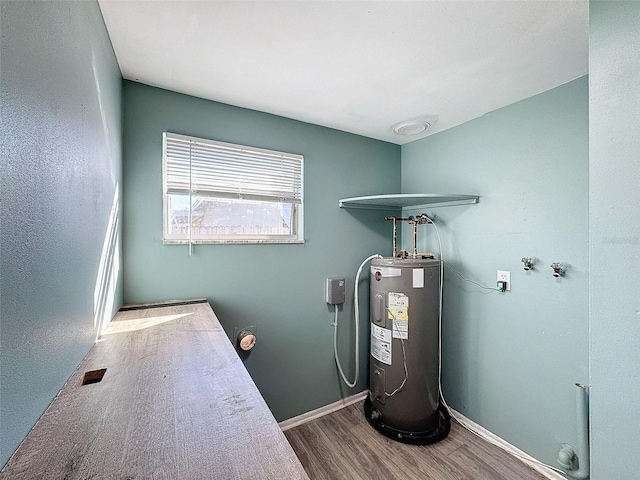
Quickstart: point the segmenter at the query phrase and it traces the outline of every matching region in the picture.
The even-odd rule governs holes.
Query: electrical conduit
[[[357,271],[355,279],[354,294],[354,313],[355,335],[355,372],[353,382],[349,382],[345,375],[338,357],[337,344],[338,316],[338,305],[334,305],[334,314],[335,312],[333,327],[334,325],[334,355],[337,366],[342,379],[349,388],[354,388],[357,382],[359,374],[359,283],[362,270],[366,264],[368,262],[375,258],[384,258],[378,254],[374,254],[365,259],[360,266]]]

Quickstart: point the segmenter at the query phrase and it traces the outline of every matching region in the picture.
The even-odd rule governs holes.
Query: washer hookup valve
[[[564,276],[565,270],[561,263],[555,262],[550,265],[551,267],[554,271],[553,276],[556,277]]]
[[[524,270],[527,271],[532,270],[533,268],[534,261],[532,257],[524,257],[520,260],[523,262],[524,266]]]

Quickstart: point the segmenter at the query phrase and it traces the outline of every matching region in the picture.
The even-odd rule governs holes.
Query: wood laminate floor
[[[382,436],[369,425],[364,417],[362,401],[284,432],[311,480],[341,480],[410,479],[433,480],[546,480],[543,476],[521,461],[498,448],[478,438],[453,421],[450,435],[439,443],[427,446],[416,446],[399,443]]]

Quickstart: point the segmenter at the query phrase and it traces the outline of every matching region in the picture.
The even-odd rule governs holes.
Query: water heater
[[[370,356],[370,393],[365,402],[365,415],[370,424],[381,433],[388,437],[405,443],[422,444],[434,443],[445,438],[450,431],[450,418],[439,397],[439,349],[440,261],[432,258],[392,258],[373,258],[370,270],[370,321],[371,333]]]

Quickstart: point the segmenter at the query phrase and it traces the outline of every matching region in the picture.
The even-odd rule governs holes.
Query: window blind
[[[302,179],[303,159],[301,155],[291,154],[236,145],[164,132],[165,193],[202,196],[298,204],[302,204]]]

